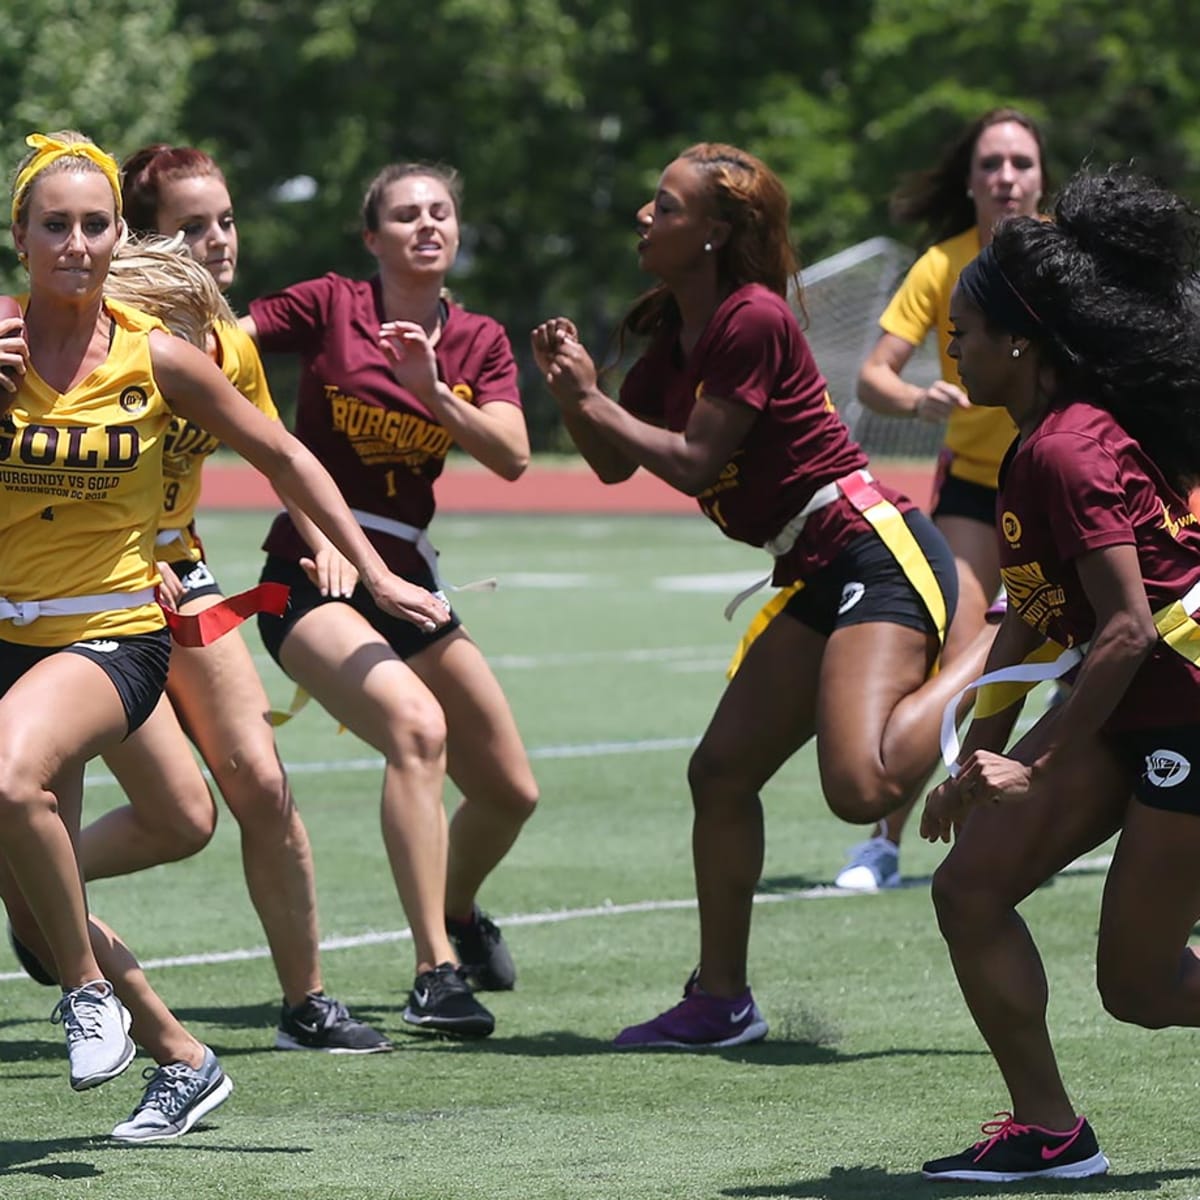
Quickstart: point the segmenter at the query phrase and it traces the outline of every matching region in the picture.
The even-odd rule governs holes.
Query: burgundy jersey
[[[697,399],[702,395],[753,408],[758,416],[742,444],[723,468],[718,480],[697,498],[702,510],[728,537],[762,547],[802,510],[816,489],[867,465],[867,458],[837,414],[807,342],[787,302],[760,284],[749,284],[735,291],[718,306],[691,353],[684,357],[675,333],[658,336],[631,369],[621,389],[621,404],[638,417],[677,432],[684,430]],[[774,582],[780,586],[808,576],[830,562],[850,541],[871,528],[847,500],[841,499],[811,515],[794,549],[776,564]],[[894,491],[878,487],[904,511],[914,506]]]
[[[1200,527],[1185,501],[1169,486],[1153,462],[1107,411],[1083,401],[1052,408],[1031,435],[1014,444],[1002,468],[997,506],[1002,574],[1010,606],[1041,634],[1067,646],[1092,638],[1096,620],[1077,575],[1076,559],[1087,552],[1116,545],[1135,546],[1152,613],[1181,598],[1200,578]],[[1160,641],[1138,672],[1105,727],[1112,731],[1180,725],[1200,720],[1200,670]]]
[[[331,273],[250,302],[262,352],[300,354],[302,366],[294,433],[330,471],[350,507],[424,529],[436,510],[432,484],[442,470],[453,439],[417,397],[397,382],[378,337],[384,319],[379,278],[361,282]],[[446,303],[441,335],[435,349],[439,378],[464,402],[478,406],[500,401],[521,407],[516,366],[507,334],[495,320]],[[263,546],[268,552],[295,560],[308,551],[286,514],[277,518]],[[409,544],[369,530],[368,535],[392,568],[403,573],[421,561]]]

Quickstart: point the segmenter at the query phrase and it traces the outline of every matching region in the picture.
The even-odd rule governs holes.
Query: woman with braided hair
[[[1187,500],[1200,472],[1200,328],[1191,307],[1190,287],[1200,259],[1198,214],[1174,194],[1130,173],[1115,170],[1072,178],[1058,200],[1053,223],[1018,217],[1000,224],[990,245],[963,273],[951,300],[951,351],[973,404],[1007,410],[1020,432],[1001,469],[997,509],[1001,569],[1010,602],[986,666],[1000,673],[1047,647],[1069,647],[1044,674],[1049,679],[1082,660],[1072,692],[1005,753],[1019,707],[983,686],[972,725],[949,778],[928,797],[921,832],[932,840],[956,840],[932,883],[935,906],[961,990],[1010,1092],[1011,1108],[984,1125],[984,1138],[962,1153],[925,1163],[927,1177],[993,1181],[1097,1175],[1109,1166],[1086,1119],[1075,1111],[1059,1073],[1046,1022],[1048,987],[1041,959],[1016,907],[1051,876],[1116,833],[1118,838],[1104,888],[1097,951],[1097,984],[1106,1009],[1120,1020],[1149,1027],[1200,1026],[1200,963],[1186,944],[1200,908],[1200,629],[1192,615],[1200,605],[1200,528]]]

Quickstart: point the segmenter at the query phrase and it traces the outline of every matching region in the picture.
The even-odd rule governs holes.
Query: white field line
[[[495,918],[503,927],[551,925],[580,920],[610,918],[656,912],[696,909],[695,899],[660,899],[618,904],[608,902],[598,905],[528,914],[516,914]],[[271,953],[265,945],[249,948],[147,959],[142,965],[148,970],[209,965],[268,959]],[[388,931],[371,931],[356,935],[331,937],[321,940],[320,947],[323,952],[394,943],[411,940],[411,930],[403,929]],[[838,899],[858,899],[867,894],[845,891],[828,884],[789,892],[759,894],[753,899],[756,905],[776,904],[807,900]],[[1064,874],[1108,868],[1112,855],[1099,855],[1078,860],[1064,870]],[[24,972],[0,973],[0,982],[11,982],[29,979]]]

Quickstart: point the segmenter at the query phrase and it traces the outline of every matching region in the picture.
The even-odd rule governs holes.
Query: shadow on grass
[[[838,895],[877,895],[886,893],[862,893],[835,887],[831,879],[801,874],[768,876],[761,878],[756,888],[756,895],[786,895],[790,893],[814,890],[826,891]],[[896,889],[886,890],[929,889],[933,876],[927,875],[905,875]],[[1072,878],[1096,876],[1102,877],[1107,874],[1108,866],[1074,866],[1069,873]],[[1058,876],[1052,876],[1039,886],[1045,888],[1053,886]]]
[[[929,1197],[931,1184],[916,1171],[909,1173],[892,1173],[881,1167],[834,1167],[827,1176],[786,1182],[722,1189],[721,1196],[740,1198],[793,1198],[797,1200],[877,1200],[881,1197]],[[1103,1175],[1085,1179],[1043,1178],[999,1186],[1018,1192],[1035,1191],[1040,1195],[1059,1195],[1077,1197],[1127,1195],[1140,1196],[1151,1195],[1168,1182],[1198,1178],[1200,1168]],[[939,1180],[935,1184],[938,1200],[995,1195],[997,1183]]]
[[[61,1180],[89,1179],[103,1177],[104,1171],[93,1161],[84,1161],[76,1157],[61,1161],[57,1156],[85,1154],[89,1157],[115,1151],[123,1153],[152,1150],[160,1152],[170,1150],[247,1155],[292,1155],[313,1153],[312,1148],[291,1146],[244,1146],[219,1145],[196,1139],[196,1135],[213,1132],[220,1128],[202,1121],[193,1128],[184,1140],[140,1146],[116,1142],[103,1136],[32,1140],[9,1140],[0,1142],[0,1176],[26,1175]]]
[[[407,1037],[398,1043],[398,1049],[410,1051],[424,1047],[433,1050],[456,1049],[477,1054],[537,1058],[604,1056],[612,1055],[631,1059],[668,1056],[687,1057],[689,1052],[675,1048],[617,1049],[608,1038],[595,1038],[557,1029],[536,1035],[510,1037],[494,1036],[481,1040],[464,1040],[418,1034]],[[882,1058],[985,1057],[984,1050],[951,1050],[929,1047],[899,1048],[843,1054],[834,1047],[805,1039],[772,1038],[764,1042],[718,1050],[707,1049],[695,1053],[704,1057],[767,1067],[848,1063]]]

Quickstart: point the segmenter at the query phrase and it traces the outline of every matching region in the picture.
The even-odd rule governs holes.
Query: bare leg
[[[103,758],[132,802],[109,811],[82,830],[79,848],[80,863],[85,879],[91,880],[123,875],[187,857],[206,847],[216,827],[217,813],[209,788],[200,772],[168,697],[164,694],[151,717],[122,743],[109,749]],[[189,653],[178,646],[172,656]]]
[[[47,940],[50,958],[64,987],[70,989],[103,977],[89,941],[86,905],[72,838],[79,825],[80,796],[77,785],[64,786],[80,778],[84,762],[124,735],[127,720],[114,687],[99,666],[80,655],[61,653],[42,660],[23,675],[0,700],[0,842],[14,882]],[[61,720],[62,696],[72,696],[71,721]],[[51,789],[57,782],[61,797]]]
[[[966,654],[974,661],[978,648],[977,638],[985,626],[985,615],[1000,586],[999,560],[995,528],[967,517],[939,516],[933,521],[947,541],[955,557],[959,592],[955,615],[947,634],[942,656],[942,666],[948,666]],[[888,815],[885,823],[876,824],[872,836],[884,836],[898,846],[909,818],[928,781],[928,776],[903,805]]]
[[[700,919],[701,986],[712,995],[734,997],[745,989],[753,894],[761,874],[764,849],[763,813],[758,791],[815,730],[815,698],[826,639],[787,615],[778,616],[753,644],[742,665],[726,689],[688,768],[694,811],[692,845]]]
[[[1200,914],[1200,877],[1194,868],[1200,851],[1200,817],[1152,808],[1131,802],[1106,881],[1100,927],[1097,968],[1098,986],[1106,1008],[1117,1019],[1153,1028],[1200,1025],[1200,962],[1194,949],[1187,944]]]
[[[456,959],[445,930],[444,909],[449,833],[442,797],[445,769],[446,725],[441,709],[426,687],[358,613],[345,604],[326,604],[305,614],[287,635],[281,650],[282,665],[332,716],[385,756],[381,819],[385,845],[400,900],[412,930],[418,973]]]
[[[175,651],[167,690],[239,826],[244,872],[250,896],[263,927],[287,1004],[300,1005],[307,994],[322,989],[314,869],[308,834],[294,801],[267,717],[269,702],[244,640],[234,632],[203,649]],[[192,603],[197,609],[218,598],[206,597]]]
[[[1130,784],[1123,770],[1107,749],[1097,742],[1077,747],[1068,762],[1023,803],[973,809],[959,837],[935,875],[932,891],[938,918],[964,998],[1005,1079],[1016,1120],[1053,1129],[1069,1129],[1076,1118],[1057,1066],[1046,1023],[1048,987],[1040,956],[1015,907],[1039,885],[1077,857],[1101,843],[1121,825]]]
[[[471,916],[479,887],[511,847],[539,800],[537,786],[508,702],[479,649],[461,629],[416,656],[410,664],[442,706],[448,728],[447,757],[449,774],[464,795],[450,823],[448,872],[445,903],[446,915],[465,920]]]

